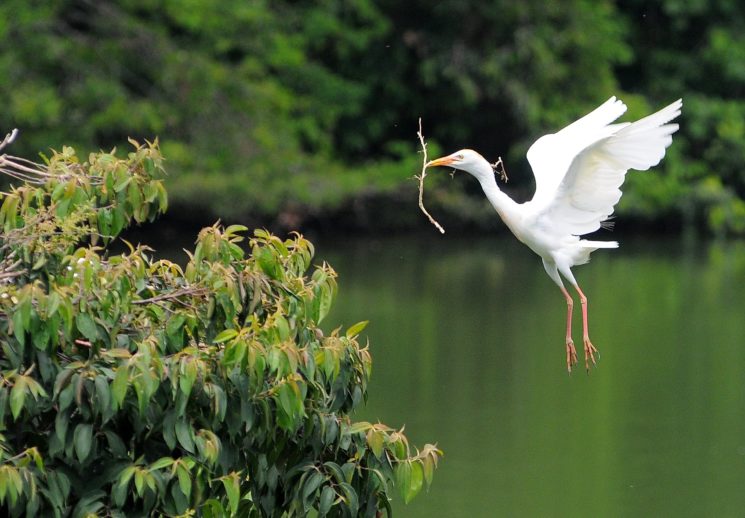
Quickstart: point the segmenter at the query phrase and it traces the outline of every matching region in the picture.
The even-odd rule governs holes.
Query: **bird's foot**
[[[595,355],[597,354],[599,358],[599,353],[597,349],[593,345],[590,341],[589,337],[585,336],[584,339],[584,345],[585,361],[586,369],[589,373],[590,365],[590,361],[594,367],[596,364],[596,360]]]
[[[566,354],[567,368],[570,375],[573,368],[572,367],[578,363],[577,355],[575,347],[572,339],[567,337],[566,344]]]

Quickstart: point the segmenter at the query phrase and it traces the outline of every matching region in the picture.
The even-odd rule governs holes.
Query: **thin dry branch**
[[[422,122],[420,117],[419,120],[419,129],[417,133],[422,148],[423,158],[423,162],[421,174],[414,177],[419,180],[419,200],[418,198],[419,207],[433,225],[443,234],[446,233],[444,229],[429,213],[424,206],[423,201],[424,180],[426,176],[427,158],[426,144],[422,132]]]
[[[196,287],[194,288],[184,288],[175,290],[171,292],[165,293],[145,299],[133,300],[131,304],[144,304],[155,303],[167,300],[175,300],[182,303],[184,301],[176,300],[180,297],[185,296],[200,296],[207,293],[207,288]]]
[[[18,130],[17,129],[13,129],[9,134],[7,134],[0,144],[0,150],[1,150],[5,147],[13,142],[17,136],[18,132]]]
[[[498,160],[493,164],[491,166],[495,173],[499,174],[502,181],[506,183],[508,182],[508,178],[505,167],[503,162],[502,157],[498,157]]]

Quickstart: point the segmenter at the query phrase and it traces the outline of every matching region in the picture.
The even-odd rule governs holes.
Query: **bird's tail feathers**
[[[580,240],[580,245],[585,248],[591,248],[595,249],[602,248],[618,248],[619,245],[617,241],[598,241]]]
[[[575,253],[572,259],[574,265],[586,264],[590,259],[590,254],[596,250],[601,248],[605,248],[609,249],[618,247],[618,242],[614,241],[599,241],[579,240],[579,247],[575,248]]]

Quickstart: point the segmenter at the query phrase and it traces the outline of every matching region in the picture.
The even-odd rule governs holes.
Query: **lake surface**
[[[325,329],[370,319],[365,338],[369,338],[374,365],[368,405],[356,418],[405,427],[412,444],[437,443],[445,452],[431,489],[406,506],[397,497],[393,507],[399,517],[594,516],[745,516],[745,242],[705,243],[621,238],[621,249],[595,252],[591,263],[574,271],[589,300],[590,336],[601,353],[599,365],[587,375],[581,365],[571,377],[566,374],[564,345],[565,303],[561,293],[545,274],[539,258],[512,238],[466,238],[447,235],[430,239],[370,239],[316,243],[317,258],[327,260],[339,271],[339,296]],[[580,310],[575,311],[575,340],[582,363]]]

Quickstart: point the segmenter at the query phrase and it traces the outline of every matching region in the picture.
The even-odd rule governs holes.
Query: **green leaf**
[[[236,224],[228,226],[225,230],[225,235],[230,235],[235,234],[239,232],[243,232],[248,230],[248,227],[247,227],[243,225]]]
[[[371,429],[368,433],[366,438],[368,445],[376,457],[380,458],[383,452],[384,448],[384,436],[381,432]]]
[[[235,516],[237,513],[240,496],[239,481],[235,473],[231,476],[222,478],[222,482],[228,497],[231,512],[230,516]]]
[[[135,472],[136,468],[135,466],[129,465],[120,471],[118,479],[119,479],[118,484],[120,486],[126,486],[129,482]]]
[[[412,474],[411,464],[407,461],[403,461],[396,464],[395,473],[396,484],[403,499],[406,501],[411,488],[411,472]]]
[[[182,492],[188,500],[190,498],[192,485],[191,479],[191,475],[189,470],[183,463],[179,463],[179,464],[176,470],[179,486]]]
[[[423,482],[423,472],[421,463],[417,462],[411,462],[411,473],[410,482],[407,494],[405,495],[404,500],[407,504],[419,493],[422,488]]]
[[[308,502],[310,497],[319,487],[325,478],[321,472],[317,471],[313,471],[307,479],[303,487],[302,493],[303,503]]]
[[[281,266],[270,248],[266,247],[260,247],[254,251],[254,256],[263,272],[271,278],[274,279],[281,279],[283,274]]]
[[[92,342],[96,342],[98,338],[98,332],[97,327],[93,319],[89,314],[85,313],[78,313],[75,319],[77,328],[83,336],[87,339]]]
[[[238,331],[234,329],[225,329],[216,336],[213,343],[222,343],[230,340],[234,338],[238,335]]]
[[[185,419],[181,419],[176,422],[175,426],[175,430],[176,436],[179,442],[184,449],[191,453],[195,452],[193,439],[192,434],[192,429],[189,423]]]
[[[67,413],[63,412],[58,412],[55,418],[55,433],[58,438],[63,445],[66,441],[66,436],[69,423],[69,417]]]
[[[95,378],[94,382],[96,389],[96,398],[98,402],[100,412],[105,415],[110,408],[111,402],[111,393],[109,384],[104,376],[99,375]]]
[[[89,424],[82,423],[76,426],[74,433],[73,441],[76,455],[79,461],[82,462],[87,458],[91,450],[92,444],[92,426]]]
[[[126,188],[128,184],[132,181],[133,177],[126,172],[122,174],[117,174],[118,178],[116,180],[114,184],[114,191],[119,192]]]
[[[158,470],[170,466],[175,462],[173,458],[167,457],[161,457],[161,458],[152,463],[149,467],[149,470],[153,471],[154,470]]]
[[[351,338],[358,335],[366,328],[370,321],[366,320],[357,323],[351,326],[347,329],[345,334],[347,338]]]
[[[25,333],[26,329],[25,328],[23,316],[20,311],[16,311],[12,316],[13,328],[13,334],[18,341],[22,348],[25,344]]]
[[[366,431],[371,429],[373,425],[371,423],[364,421],[360,421],[362,422],[357,422],[351,425],[348,432],[353,434]]]
[[[321,494],[319,508],[319,514],[321,517],[326,516],[330,509],[337,495],[333,488],[330,486],[325,486]]]
[[[23,408],[24,403],[27,391],[27,379],[25,376],[17,375],[15,379],[13,387],[10,394],[10,406],[13,419],[16,420]]]
[[[344,482],[339,484],[339,486],[344,494],[344,500],[346,501],[350,516],[357,516],[358,511],[359,507],[359,502],[357,494],[353,487],[348,483]]]
[[[127,454],[127,449],[122,440],[117,434],[110,430],[106,430],[105,433],[109,447],[112,453],[117,457],[124,458]]]
[[[117,408],[121,408],[123,402],[125,398],[128,389],[129,375],[127,366],[121,363],[116,370],[115,373],[114,379],[111,386],[111,393],[112,393],[114,402]]]
[[[333,295],[332,291],[327,284],[323,284],[320,288],[319,299],[319,303],[318,324],[322,321],[328,313],[331,307],[333,300]]]

